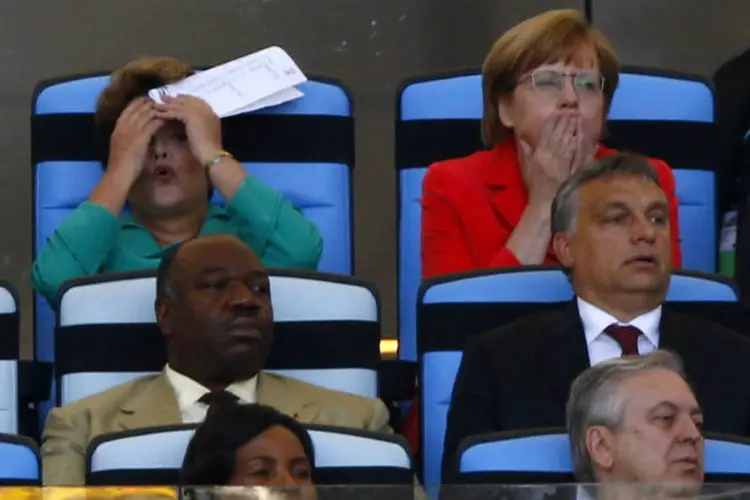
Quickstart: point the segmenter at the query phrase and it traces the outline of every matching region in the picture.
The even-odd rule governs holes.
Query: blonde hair
[[[110,138],[119,117],[132,100],[144,96],[152,89],[182,80],[195,72],[189,65],[171,57],[143,57],[134,60],[112,73],[110,83],[100,95],[97,102],[95,119],[103,162],[106,166]]]
[[[498,108],[499,100],[514,90],[519,78],[542,64],[561,61],[570,62],[582,47],[591,47],[595,51],[600,71],[604,78],[605,113],[607,113],[618,83],[620,63],[610,43],[598,30],[592,28],[580,12],[573,9],[548,11],[523,21],[506,32],[496,41],[485,59],[482,69],[483,103],[482,134],[485,145],[492,147],[511,134],[512,130],[504,126],[500,121]]]

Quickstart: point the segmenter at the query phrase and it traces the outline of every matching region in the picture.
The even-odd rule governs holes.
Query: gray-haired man
[[[692,390],[685,379],[681,361],[677,355],[665,350],[657,350],[645,356],[629,356],[605,361],[586,370],[577,377],[572,385],[567,405],[566,418],[576,477],[580,483],[638,483],[698,486],[702,483],[704,472],[703,466],[702,411]]]
[[[647,354],[661,347],[680,354],[698,399],[707,412],[706,431],[750,436],[750,353],[750,340],[710,321],[661,307],[670,285],[671,255],[669,204],[652,165],[643,157],[618,153],[599,159],[574,173],[556,195],[551,216],[554,247],[560,261],[568,268],[576,297],[564,308],[537,314],[470,340],[467,345],[454,389],[447,421],[444,457],[444,476],[449,482],[455,467],[455,454],[460,442],[468,436],[501,431],[564,426],[565,406],[572,381],[588,367],[622,355]]]

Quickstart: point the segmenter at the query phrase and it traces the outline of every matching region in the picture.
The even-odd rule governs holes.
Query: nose
[[[572,76],[564,78],[563,86],[560,92],[560,104],[564,107],[575,107],[578,105],[579,97],[574,85]]]
[[[259,306],[259,296],[251,290],[247,285],[241,282],[236,282],[230,287],[229,302],[232,307],[255,308]]]
[[[631,233],[632,237],[635,242],[641,242],[654,243],[656,236],[656,229],[651,221],[645,217],[635,217],[631,226]]]
[[[685,418],[685,422],[682,427],[682,436],[683,440],[689,442],[694,445],[698,443],[703,437],[701,429],[691,418]]]
[[[166,140],[155,135],[152,139],[150,144],[152,157],[156,160],[163,159],[167,158],[169,154],[169,148]]]
[[[281,488],[286,487],[294,487],[299,485],[293,474],[289,470],[282,466],[276,473],[271,485],[273,487],[277,487]]]

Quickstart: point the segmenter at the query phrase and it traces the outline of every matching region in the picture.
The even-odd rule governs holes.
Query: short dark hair
[[[306,429],[296,420],[271,407],[258,404],[227,404],[211,406],[204,422],[200,425],[190,442],[187,449],[180,473],[180,486],[218,486],[227,485],[235,466],[235,456],[238,449],[254,439],[271,427],[282,426],[294,434],[301,444],[314,472],[314,449],[312,441]]]
[[[620,152],[602,157],[578,169],[559,189],[553,201],[551,209],[551,228],[552,234],[571,231],[575,222],[578,209],[578,195],[582,186],[594,180],[616,176],[627,176],[640,177],[661,187],[657,172],[647,157],[637,154]]]
[[[175,285],[173,273],[176,260],[180,249],[187,242],[182,242],[174,245],[166,250],[163,255],[157,269],[156,286],[156,302],[171,302],[177,297],[177,290]]]

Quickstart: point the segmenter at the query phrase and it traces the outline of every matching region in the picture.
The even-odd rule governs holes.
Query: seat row
[[[459,449],[457,484],[558,484],[575,482],[568,435],[561,429],[543,429],[530,432],[508,432],[477,436],[466,439]],[[179,470],[189,442],[197,427],[192,424],[120,432],[101,436],[94,441],[87,452],[86,486],[134,486],[175,485],[179,483]],[[411,485],[414,471],[411,456],[404,439],[398,436],[386,436],[372,432],[323,426],[307,425],[315,449],[316,485]],[[740,484],[750,479],[750,440],[708,433],[705,437],[705,470],[707,482],[731,482]],[[0,435],[0,486],[40,485],[41,460],[38,448],[31,440],[18,436]],[[433,492],[438,485],[431,485],[427,490]]]
[[[419,325],[419,381],[422,409],[421,437],[424,460],[424,478],[427,485],[438,484],[448,406],[466,338],[498,326],[524,315],[570,302],[574,293],[561,267],[537,266],[461,274],[427,280],[421,288],[415,314]],[[379,376],[380,306],[375,286],[354,277],[307,271],[270,270],[271,291],[276,325],[274,347],[265,368],[322,386],[370,397],[389,399]],[[55,404],[67,404],[139,376],[160,371],[166,362],[164,342],[156,324],[154,309],[156,273],[152,272],[116,273],[74,280],[63,286],[57,306],[55,333]],[[683,271],[673,273],[665,306],[685,309],[711,318],[735,330],[747,333],[736,289],[730,280],[715,275]],[[18,303],[13,288],[6,282],[0,289],[0,320],[2,324],[0,410],[0,432],[15,434],[23,427],[23,413],[28,402],[18,362]]]
[[[317,77],[300,86],[305,97],[275,108],[229,118],[223,122],[225,144],[254,176],[278,189],[318,227],[325,241],[319,271],[353,275],[353,198],[352,173],[355,163],[354,138],[355,129],[351,95],[343,83]],[[607,145],[665,159],[676,171],[684,268],[713,273],[716,269],[717,221],[712,151],[715,107],[712,84],[701,76],[625,67],[609,114]],[[466,155],[481,148],[480,119],[482,112],[481,78],[478,69],[458,73],[424,76],[404,82],[394,97],[397,103],[395,157],[398,191],[398,274],[401,344],[400,358],[415,361],[417,356],[415,303],[420,280],[421,183],[427,166],[434,161]],[[40,83],[33,95],[31,153],[34,176],[34,256],[64,218],[88,196],[102,174],[95,138],[93,116],[98,96],[110,79],[104,74],[58,78]],[[49,361],[54,360],[53,312],[40,296],[36,298],[36,358]],[[224,202],[216,194],[213,203]]]

